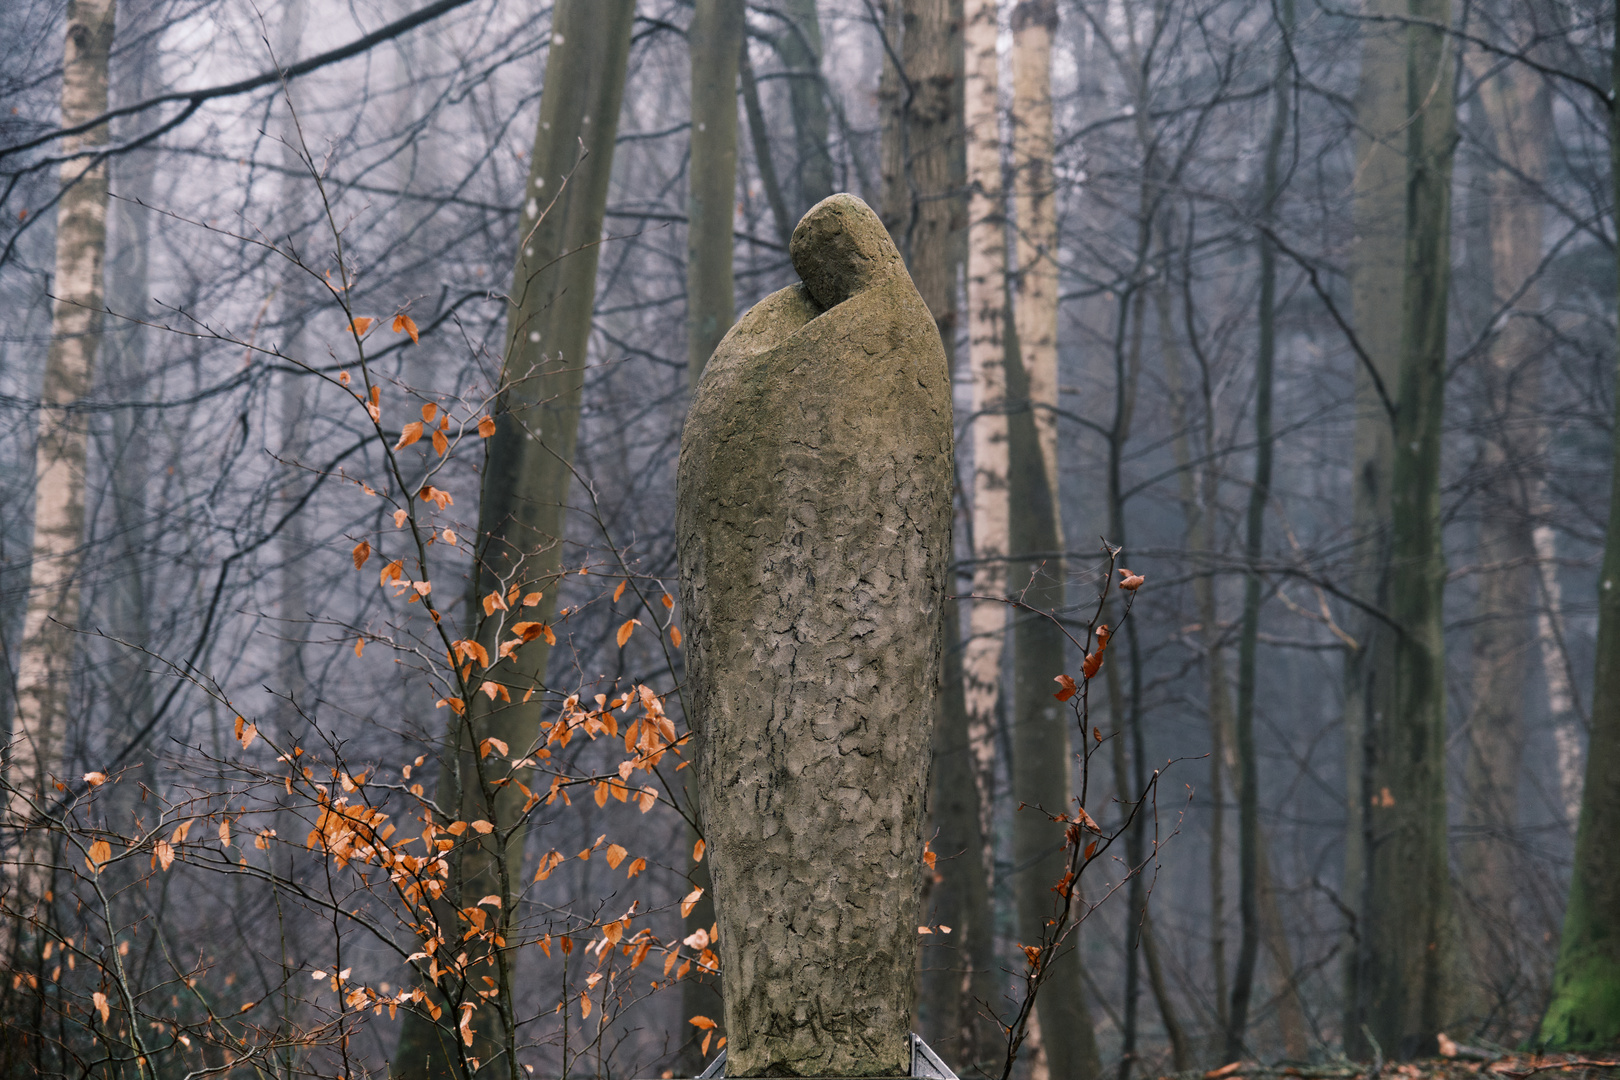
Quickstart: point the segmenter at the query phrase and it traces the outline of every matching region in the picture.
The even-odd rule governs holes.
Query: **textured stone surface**
[[[684,430],[678,476],[677,533],[700,799],[717,908],[730,1076],[903,1076],[909,1069],[927,773],[950,545],[952,438],[949,374],[934,322],[875,214],[852,195],[835,195],[812,208],[794,232],[791,254],[804,284],[776,292],[745,313],[710,358]]]

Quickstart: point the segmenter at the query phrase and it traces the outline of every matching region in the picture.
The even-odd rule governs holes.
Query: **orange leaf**
[[[479,421],[477,429],[480,437],[486,439],[490,437],[495,433],[496,425],[493,419],[489,416],[485,414]]]
[[[1144,583],[1145,579],[1143,575],[1134,574],[1126,569],[1119,569],[1118,573],[1123,577],[1118,587],[1127,591],[1134,591]]]
[[[480,819],[471,822],[472,828],[478,833],[482,835],[488,834],[493,831],[494,826],[489,821]]]
[[[582,990],[580,994],[582,1018],[588,1019],[592,1010],[592,1003],[588,995],[587,991]]]
[[[1055,677],[1054,681],[1060,684],[1060,692],[1053,696],[1060,701],[1067,701],[1077,693],[1078,687],[1070,676],[1064,674]]]
[[[495,610],[509,610],[507,603],[498,589],[486,595],[482,602],[486,616],[492,616]]]
[[[605,853],[605,856],[611,868],[616,869],[623,861],[627,857],[628,853],[626,849],[619,845],[615,844],[608,847]]]
[[[679,626],[670,626],[670,638],[672,643],[676,648],[680,648],[682,643],[682,634]]]
[[[363,567],[364,563],[368,560],[371,553],[371,547],[368,541],[363,540],[355,546],[352,553],[353,562],[357,570]]]
[[[396,333],[403,331],[408,333],[414,344],[419,342],[418,328],[412,319],[408,315],[400,314],[393,319],[392,329]]]
[[[682,899],[681,906],[681,914],[683,918],[689,916],[691,912],[703,895],[705,891],[701,886],[693,890]]]
[[[622,648],[629,639],[635,626],[640,625],[640,620],[632,618],[623,623],[617,633],[617,645]]]
[[[692,854],[692,861],[695,863],[701,863],[704,857],[706,849],[706,841],[700,838],[694,843]]]
[[[464,658],[476,660],[481,667],[489,667],[488,653],[483,645],[475,641],[462,639],[453,642],[452,647],[456,658]]]
[[[107,781],[107,777],[104,772],[96,771],[84,773],[83,780],[92,787],[99,786]]]
[[[689,1023],[701,1030],[711,1030],[717,1027],[717,1022],[703,1015],[696,1015],[690,1018]]]
[[[432,443],[436,453],[442,458],[447,452],[449,444],[447,439],[441,430],[434,430],[432,437]]]
[[[363,651],[365,640],[362,636],[357,638],[354,648],[355,655],[360,658],[363,654]]]
[[[1101,651],[1088,654],[1085,658],[1082,667],[1083,677],[1088,680],[1094,677],[1100,668],[1102,661]]]
[[[673,597],[666,593],[661,596],[662,602],[666,609],[672,609],[674,604]]]
[[[626,589],[627,583],[627,579],[620,582],[613,595],[613,602],[617,603],[622,597]]]
[[[88,854],[87,863],[92,873],[99,873],[101,869],[111,858],[111,850],[109,842],[103,839],[94,841],[91,845]]]
[[[638,803],[642,813],[646,813],[657,803],[658,797],[657,790],[649,785],[642,788],[637,797]]]
[[[627,873],[627,878],[632,878],[642,871],[646,869],[647,864],[645,858],[638,858],[631,863]]]
[[[97,990],[92,996],[95,1008],[100,1015],[103,1023],[109,1022],[110,1016],[110,1005],[109,1000],[106,994]]]
[[[423,424],[419,421],[408,424],[404,427],[399,441],[394,448],[396,451],[413,444],[421,438],[423,433]]]
[[[350,324],[350,330],[357,337],[364,336],[375,320],[369,317],[355,317]]]
[[[438,408],[437,404],[433,402],[428,402],[422,406],[421,411],[422,420],[426,423],[431,423],[437,414]]]

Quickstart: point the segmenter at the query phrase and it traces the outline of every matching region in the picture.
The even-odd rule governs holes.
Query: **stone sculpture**
[[[759,301],[725,336],[705,369],[684,428],[677,480],[677,535],[700,804],[717,910],[730,1076],[905,1076],[911,1069],[910,1017],[913,1005],[930,738],[940,657],[941,612],[950,561],[953,461],[950,377],[936,325],[877,216],[860,199],[840,193],[812,207],[794,230],[789,253],[802,282]]]

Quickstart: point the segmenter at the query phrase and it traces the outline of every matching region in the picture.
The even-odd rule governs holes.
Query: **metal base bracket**
[[[957,1076],[919,1036],[914,1033],[910,1036],[912,1047],[910,1077],[919,1080],[960,1080]],[[723,1048],[700,1074],[698,1080],[725,1080],[726,1052]]]

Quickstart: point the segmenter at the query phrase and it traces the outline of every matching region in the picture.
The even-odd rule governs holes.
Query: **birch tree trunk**
[[[1483,491],[1477,559],[1481,565],[1473,641],[1465,808],[1466,839],[1459,854],[1461,884],[1475,912],[1468,920],[1469,958],[1459,970],[1460,981],[1471,991],[1506,987],[1520,978],[1504,936],[1511,934],[1519,874],[1517,846],[1519,764],[1524,742],[1523,707],[1536,650],[1534,621],[1530,616],[1536,588],[1536,555],[1533,525],[1539,499],[1532,469],[1545,438],[1534,415],[1540,395],[1538,327],[1533,316],[1541,304],[1535,280],[1542,252],[1543,209],[1531,191],[1545,179],[1552,115],[1543,77],[1525,66],[1513,64],[1480,84],[1480,95],[1498,163],[1489,173],[1492,310],[1524,289],[1487,353],[1484,374],[1490,425],[1482,450],[1482,465],[1492,481]],[[1494,1012],[1492,1000],[1479,1000],[1470,1012],[1483,1017]],[[1483,53],[1469,53],[1480,69],[1489,65]]]
[[[1400,346],[1400,323],[1388,314],[1400,309],[1406,209],[1406,64],[1405,31],[1396,24],[1368,21],[1361,28],[1361,69],[1355,103],[1357,123],[1356,163],[1352,203],[1353,236],[1349,278],[1356,335],[1364,355],[1356,364],[1352,472],[1351,540],[1349,589],[1359,603],[1379,612],[1387,608],[1393,404]],[[1387,623],[1357,607],[1351,609],[1345,623],[1356,644],[1347,652],[1344,676],[1344,718],[1346,838],[1342,902],[1354,916],[1343,943],[1347,1050],[1359,1054],[1368,1051],[1361,1032],[1364,1015],[1359,942],[1364,935],[1367,843],[1366,829],[1368,734],[1377,719],[1391,711],[1392,633]],[[1404,15],[1407,0],[1369,0],[1367,12],[1378,17]]]
[[[1620,443],[1617,439],[1611,485],[1609,516],[1598,593],[1598,634],[1588,756],[1569,897],[1554,976],[1552,999],[1540,1027],[1540,1041],[1552,1050],[1620,1047],[1620,934],[1616,934],[1614,914],[1620,907],[1620,858],[1616,855],[1614,839],[1620,832],[1620,732],[1620,558]],[[1620,112],[1611,108],[1609,129],[1611,176],[1616,195],[1620,197]],[[1616,40],[1612,57],[1611,90],[1620,90],[1620,41]]]
[[[1013,47],[1013,101],[1011,117],[1017,264],[1016,319],[1018,342],[1030,385],[1029,395],[1053,505],[1058,507],[1058,352],[1057,347],[1059,271],[1056,202],[1052,164],[1054,142],[1051,70],[1052,44],[1060,21],[1056,0],[1021,0],[1012,11]],[[1064,546],[1061,514],[1056,519],[1056,551]]]
[[[5,770],[9,823],[23,828],[11,875],[14,887],[6,903],[26,923],[49,889],[49,832],[25,827],[49,796],[68,708],[72,662],[76,649],[74,630],[79,618],[88,419],[71,408],[90,393],[102,334],[108,198],[107,166],[92,153],[108,141],[104,125],[63,139],[62,154],[89,153],[66,161],[60,170],[64,189],[58,207],[53,312],[36,446],[35,503],[30,583],[18,669],[16,708]],[[109,56],[114,34],[116,0],[70,0],[67,8],[61,115],[62,126],[81,124],[107,111]],[[0,956],[11,957],[13,923],[7,918]]]
[[[1579,816],[1584,778],[1584,737],[1566,646],[1567,639],[1562,614],[1562,590],[1557,570],[1557,535],[1549,524],[1535,526],[1532,535],[1538,569],[1538,583],[1541,599],[1538,609],[1536,629],[1543,674],[1547,689],[1549,715],[1553,728],[1560,800],[1566,824],[1573,832]],[[1544,500],[1538,499],[1537,518],[1545,517]]]
[[[974,564],[972,592],[979,597],[1001,598],[1008,591],[1008,463],[1004,351],[1007,251],[1002,186],[996,0],[968,0],[965,8],[964,45],[966,62],[965,119],[967,142],[968,217],[967,290],[973,460],[970,513]],[[994,738],[1008,608],[997,599],[974,600],[969,610],[969,636],[963,652],[963,676],[970,742],[974,750],[984,835],[989,838],[993,785]],[[990,852],[985,851],[986,873],[990,873]]]
[[[634,0],[561,0],[556,7],[538,125],[520,220],[496,433],[489,439],[479,512],[479,552],[468,619],[478,622],[480,596],[516,585],[545,595],[526,617],[548,623],[555,609],[563,536],[593,311],[598,252],[624,86],[634,8]],[[517,886],[507,871],[522,858],[521,795],[515,782],[490,792],[479,781],[477,746],[492,736],[519,753],[535,743],[546,694],[521,702],[515,692],[509,705],[478,698],[449,730],[438,801],[458,808],[462,820],[488,819],[496,828],[476,845],[466,845],[452,876],[463,896],[504,895],[508,911]],[[443,1027],[414,1012],[407,1014],[393,1066],[395,1076],[459,1076],[462,1048],[449,1013]],[[511,1001],[504,995],[476,1012],[472,1025],[479,1034],[470,1053],[488,1064],[514,1037]],[[542,636],[516,650],[502,679],[515,689],[544,688],[550,649]],[[498,655],[495,620],[486,620],[478,636],[490,656]],[[502,1059],[496,1066],[516,1079],[516,1060]],[[446,904],[460,906],[459,897],[446,890]],[[516,781],[528,782],[525,770],[513,770]]]
[[[1393,648],[1393,709],[1386,715],[1373,714],[1369,730],[1368,885],[1361,940],[1365,1029],[1387,1055],[1404,1059],[1433,1053],[1446,1016],[1452,936],[1444,758],[1446,733],[1442,602],[1445,568],[1441,545],[1440,470],[1450,263],[1450,177],[1456,130],[1449,34],[1450,0],[1411,0],[1407,11],[1417,21],[1407,28],[1407,208],[1400,365],[1391,478],[1390,615],[1399,630]]]

